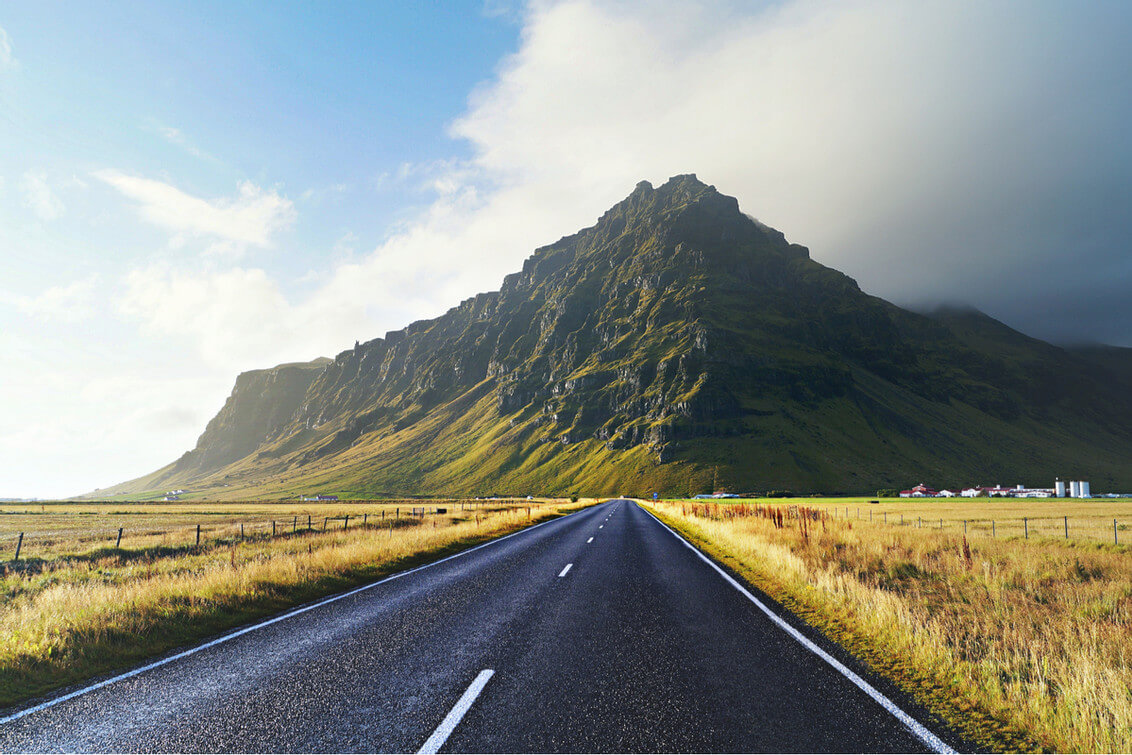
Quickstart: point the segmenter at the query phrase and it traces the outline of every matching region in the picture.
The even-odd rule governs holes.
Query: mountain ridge
[[[959,477],[1091,474],[1098,483],[1132,483],[1118,459],[1132,447],[1130,400],[1095,375],[1114,371],[1095,359],[1030,338],[980,313],[917,314],[862,292],[854,279],[811,260],[809,250],[741,212],[737,201],[690,175],[676,176],[658,188],[644,181],[589,227],[539,248],[494,291],[470,297],[435,319],[418,321],[320,362],[241,374],[235,392],[192,450],[171,465],[111,490],[132,493],[172,486],[225,494],[293,494],[321,484],[349,495],[522,491],[614,493],[621,487],[702,489],[709,479],[734,488],[863,491],[933,476]]]

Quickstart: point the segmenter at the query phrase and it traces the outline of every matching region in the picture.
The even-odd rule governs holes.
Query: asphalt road
[[[837,669],[782,628],[695,551],[632,502],[614,500],[532,528],[441,562],[323,603],[117,681],[12,719],[13,710],[0,715],[0,751],[246,751],[415,752],[424,746],[450,752],[888,752],[923,752],[941,746],[928,732],[919,735]]]

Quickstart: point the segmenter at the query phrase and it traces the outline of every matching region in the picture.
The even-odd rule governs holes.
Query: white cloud
[[[62,202],[52,189],[45,172],[41,170],[29,170],[23,174],[20,183],[20,189],[23,199],[24,206],[31,210],[38,218],[44,221],[50,221],[58,218],[64,213],[64,206]]]
[[[9,36],[4,28],[0,26],[0,69],[15,67],[17,62],[13,55]]]
[[[211,162],[216,163],[220,162],[216,157],[198,147],[193,141],[178,128],[164,125],[157,124],[155,127],[158,134],[162,136],[167,142],[181,149],[192,156]]]
[[[192,273],[155,266],[129,273],[124,280],[124,290],[118,302],[118,310],[128,317],[142,322],[147,331],[155,335],[183,337],[208,363],[238,369],[254,366],[260,360],[269,360],[287,337],[288,305],[275,283],[271,281],[263,270],[236,268],[211,273]]]
[[[240,183],[236,197],[208,200],[188,194],[169,184],[156,180],[127,175],[114,170],[101,170],[92,174],[136,202],[143,217],[152,223],[178,234],[189,234],[210,237],[238,244],[267,248],[272,246],[272,235],[293,225],[296,215],[292,201],[273,191],[267,191],[248,181]]]
[[[100,279],[96,274],[92,276],[64,285],[50,287],[35,296],[20,295],[11,298],[18,309],[25,314],[47,320],[69,323],[77,322],[90,318],[95,312],[96,293],[100,287]]]

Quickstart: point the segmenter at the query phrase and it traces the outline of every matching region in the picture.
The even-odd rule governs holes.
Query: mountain
[[[645,181],[591,227],[537,250],[497,291],[472,297],[434,320],[420,321],[325,360],[245,373],[194,449],[159,471],[111,490],[118,493],[184,488],[232,497],[320,492],[352,496],[394,494],[697,492],[709,489],[862,492],[926,481],[939,485],[1049,483],[1057,476],[1090,479],[1095,490],[1132,487],[1132,412],[1125,350],[1065,350],[1026,336],[974,310],[949,309],[919,315],[862,292],[854,280],[811,259],[808,250],[741,212],[736,200],[686,174],[655,188]]]

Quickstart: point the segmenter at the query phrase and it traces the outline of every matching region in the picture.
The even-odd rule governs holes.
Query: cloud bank
[[[145,273],[130,278],[131,301],[191,301],[196,317],[155,313],[150,327],[197,334],[201,349],[216,361],[241,352],[282,360],[325,355],[423,316],[432,316],[477,291],[493,289],[532,249],[589,224],[639,182],[691,171],[739,199],[741,208],[811,248],[815,259],[855,276],[866,290],[906,305],[970,303],[1033,335],[1064,341],[1102,340],[1132,346],[1132,308],[1126,302],[1132,217],[1125,212],[1132,186],[1131,90],[1120,81],[1132,62],[1132,50],[1120,37],[1131,12],[1124,6],[945,2],[856,2],[789,2],[750,11],[738,5],[661,2],[602,4],[581,1],[536,4],[526,11],[521,48],[472,97],[450,131],[472,146],[472,159],[431,165],[426,184],[436,193],[431,207],[373,251],[336,267],[306,298],[287,298],[272,277],[258,270]],[[159,182],[103,172],[100,177],[140,203],[147,219],[175,230],[206,233],[261,246],[293,217],[290,202],[246,184],[237,199],[210,204]],[[252,353],[220,330],[258,321],[274,323],[257,331]],[[208,296],[166,296],[174,290],[211,291]],[[139,318],[156,309],[129,305]]]

